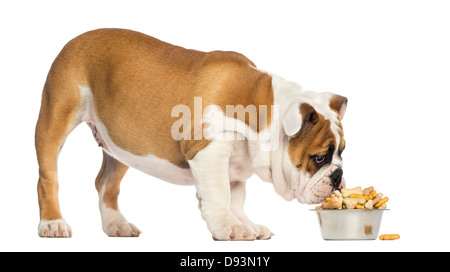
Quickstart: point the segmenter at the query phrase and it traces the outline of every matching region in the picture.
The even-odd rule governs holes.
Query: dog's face
[[[295,197],[302,203],[312,204],[322,202],[335,190],[345,187],[345,180],[343,179],[342,162],[342,153],[345,147],[345,142],[341,120],[345,112],[347,101],[345,97],[332,94],[320,94],[311,92],[305,94],[307,99],[303,102],[294,106],[294,110],[289,113],[283,121],[283,125],[287,136],[283,157],[283,170],[286,180],[289,181],[294,192]]]

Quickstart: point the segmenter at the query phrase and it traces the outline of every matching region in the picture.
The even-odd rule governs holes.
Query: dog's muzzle
[[[338,189],[341,183],[343,174],[343,170],[340,168],[339,168],[335,170],[329,177],[331,181],[331,184],[333,188],[333,191]]]

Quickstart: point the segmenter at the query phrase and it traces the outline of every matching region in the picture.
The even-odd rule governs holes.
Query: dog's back
[[[225,105],[235,105],[243,103],[242,97],[252,97],[252,104],[263,104],[270,105],[274,102],[270,92],[270,76],[252,68],[253,63],[242,55],[234,52],[216,51],[206,53],[175,46],[138,32],[119,29],[101,29],[88,32],[73,39],[64,48],[56,59],[49,74],[43,96],[45,100],[52,100],[55,107],[56,101],[70,99],[76,112],[72,126],[76,126],[80,121],[80,111],[86,102],[84,97],[80,96],[80,88],[88,89],[92,94],[96,114],[106,127],[111,138],[117,145],[136,155],[144,155],[151,154],[168,160],[177,165],[186,165],[186,156],[190,158],[197,152],[195,146],[203,147],[208,143],[171,140],[171,126],[176,119],[170,115],[173,107],[180,104],[194,108],[194,97],[202,97],[204,105],[221,105],[225,113]],[[255,90],[253,86],[259,86],[262,91]],[[254,84],[260,80],[263,84]]]

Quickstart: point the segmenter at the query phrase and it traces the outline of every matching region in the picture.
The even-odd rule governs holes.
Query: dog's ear
[[[348,99],[345,97],[340,95],[334,94],[332,94],[330,98],[330,102],[329,104],[330,108],[334,110],[338,113],[341,120],[343,119],[347,107]]]
[[[299,132],[302,126],[309,122],[316,123],[318,119],[318,116],[316,110],[310,104],[306,103],[302,103],[300,104],[295,104],[290,107],[286,112],[282,121],[284,131],[287,136],[292,136]]]

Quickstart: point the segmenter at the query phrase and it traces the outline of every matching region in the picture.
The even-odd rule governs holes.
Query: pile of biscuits
[[[387,197],[383,197],[383,193],[378,193],[375,191],[373,186],[363,189],[359,186],[351,189],[344,188],[340,190],[336,190],[331,197],[326,199],[321,205],[316,207],[315,209],[386,209],[386,202],[390,199]]]

